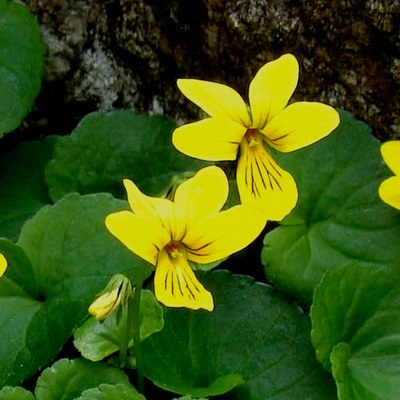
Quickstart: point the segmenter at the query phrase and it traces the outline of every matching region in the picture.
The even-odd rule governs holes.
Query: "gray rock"
[[[41,23],[43,36],[48,49],[46,74],[42,93],[31,119],[46,120],[52,133],[63,119],[66,132],[87,112],[99,109],[127,108],[145,113],[163,113],[181,122],[197,119],[202,112],[182,96],[175,85],[178,77],[194,77],[227,83],[246,97],[249,82],[259,68],[266,62],[288,52],[295,54],[300,64],[300,79],[293,100],[305,100],[322,101],[348,110],[372,127],[376,136],[382,139],[400,138],[400,0],[260,0],[171,0],[167,2],[152,0],[41,0],[25,1]]]

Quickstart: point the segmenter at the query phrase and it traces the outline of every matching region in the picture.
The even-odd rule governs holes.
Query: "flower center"
[[[179,242],[174,241],[169,243],[165,246],[165,248],[167,252],[170,257],[175,259],[183,255],[182,251],[181,251]]]
[[[261,143],[262,142],[262,138],[260,138],[260,135],[257,130],[250,128],[248,128],[244,136],[244,137],[247,141],[249,147],[254,147]]]

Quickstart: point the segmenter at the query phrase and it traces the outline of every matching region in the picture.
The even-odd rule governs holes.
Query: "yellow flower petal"
[[[172,140],[175,147],[184,154],[200,159],[211,161],[235,160],[237,156],[239,145],[246,131],[246,127],[227,119],[215,118],[206,118],[206,119],[196,122],[180,126],[174,131]]]
[[[178,79],[177,84],[182,93],[190,100],[201,108],[209,115],[213,117],[220,117],[224,119],[229,119],[245,126],[249,126],[250,122],[250,118],[248,114],[246,105],[241,96],[233,89],[223,84],[200,80],[192,79]]]
[[[132,211],[136,214],[144,217],[157,218],[157,216],[162,220],[170,218],[172,212],[173,204],[170,200],[163,198],[151,197],[146,195],[141,192],[134,182],[128,179],[124,179],[123,181],[127,194],[128,201]]]
[[[124,183],[127,193],[129,204],[136,215],[146,218],[150,218],[170,232],[175,241],[182,237],[183,233],[186,229],[186,221],[176,213],[181,211],[176,208],[173,202],[169,199],[153,197],[148,196],[142,193],[132,181],[125,179]]]
[[[190,309],[197,310],[201,308],[210,311],[214,310],[214,304],[212,296],[197,279],[194,273],[189,265],[185,255],[181,254],[175,258],[168,255],[167,251],[163,250],[159,255],[154,281],[155,291],[156,298],[162,303],[169,307],[185,307]]]
[[[298,63],[295,57],[290,54],[285,54],[278,59],[267,63],[259,70],[250,84],[249,91],[249,98],[252,117],[252,128],[261,129],[277,114],[285,108],[297,85],[299,70]]]
[[[266,222],[264,214],[258,209],[239,205],[205,219],[189,229],[182,242],[185,246],[188,252],[187,256],[189,260],[202,264],[208,263],[223,259],[236,252],[244,248],[258,237],[265,226]]]
[[[177,210],[179,209],[188,226],[192,226],[197,221],[209,215],[220,211],[228,198],[229,188],[228,180],[225,174],[221,168],[215,166],[211,166],[202,169],[196,173],[194,177],[182,183],[176,190],[174,202]]]
[[[379,188],[379,194],[382,200],[386,203],[399,210],[400,210],[400,176],[394,176],[387,179],[382,182]]]
[[[145,218],[128,211],[121,211],[107,215],[105,222],[107,229],[130,250],[137,255],[155,266],[156,264],[158,252],[171,240],[170,233],[155,219]]]
[[[5,257],[1,252],[0,255],[0,277],[4,274],[7,268],[8,263]]]
[[[272,220],[279,221],[289,214],[296,204],[298,197],[298,193],[296,184],[292,176],[286,171],[280,168],[265,148],[262,143],[250,148],[245,138],[241,145],[241,154],[239,160],[237,171],[237,184],[242,204],[258,207],[264,211],[268,220]]]
[[[392,170],[395,175],[400,175],[400,140],[394,140],[386,142],[381,145],[381,153],[384,160],[388,167]]]
[[[266,136],[268,144],[282,152],[290,152],[307,146],[321,139],[329,134],[339,125],[340,121],[338,112],[333,108],[322,103],[314,102],[298,102],[290,105],[272,119],[261,132]]]

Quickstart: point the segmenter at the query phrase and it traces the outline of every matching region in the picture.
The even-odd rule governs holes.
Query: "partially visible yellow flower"
[[[239,157],[237,172],[237,183],[242,203],[261,207],[266,213],[267,219],[282,220],[296,205],[298,197],[296,184],[292,176],[286,171],[279,167],[264,144],[282,152],[290,152],[309,145],[328,135],[340,123],[339,114],[332,107],[318,102],[298,102],[286,106],[297,85],[299,68],[296,58],[290,54],[286,54],[276,60],[265,64],[258,72],[250,84],[249,91],[249,108],[235,90],[223,84],[193,79],[178,79],[178,87],[185,96],[205,111],[210,117],[203,120],[178,127],[173,133],[173,143],[178,150],[192,157],[211,161],[234,160]]]
[[[400,210],[400,141],[394,141],[389,141],[381,145],[381,153],[384,160],[387,165],[392,171],[396,175],[387,179],[382,182],[379,188],[379,194],[382,200],[396,209]]]
[[[131,281],[122,274],[118,274],[113,276],[108,284],[104,290],[95,300],[90,306],[88,311],[95,319],[99,320],[103,320],[113,313],[120,306],[125,304],[129,297],[132,293]]]
[[[1,252],[0,254],[0,277],[4,274],[6,270],[8,265],[7,260],[5,257]]]
[[[106,225],[111,233],[133,252],[156,267],[154,282],[156,299],[170,307],[185,307],[196,310],[201,308],[211,311],[215,308],[212,296],[197,279],[189,263],[191,261],[201,264],[205,264],[220,260],[244,248],[260,234],[266,223],[265,217],[258,209],[241,205],[220,212],[227,199],[229,189],[226,174],[219,167],[211,166],[201,170],[192,178],[185,181],[177,187],[173,201],[163,198],[155,198],[144,195],[132,181],[125,179],[124,184],[127,191],[129,205],[132,211],[122,211],[111,214],[106,218]]]

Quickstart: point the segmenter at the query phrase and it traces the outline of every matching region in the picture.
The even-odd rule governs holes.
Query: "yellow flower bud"
[[[124,305],[132,293],[132,288],[130,280],[123,275],[119,274],[113,276],[104,291],[100,293],[93,303],[90,306],[88,310],[91,315],[98,320],[103,320],[113,313],[120,305]]]

